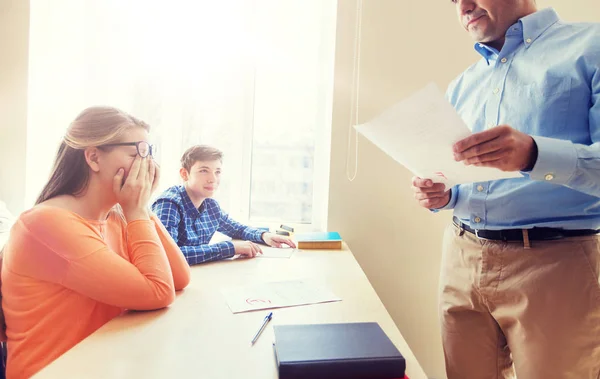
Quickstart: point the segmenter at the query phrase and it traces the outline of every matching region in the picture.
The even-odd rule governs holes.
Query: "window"
[[[179,157],[188,146],[200,143],[213,145],[224,151],[223,178],[217,197],[223,208],[239,221],[262,225],[275,223],[302,224],[314,229],[325,228],[329,167],[329,153],[336,12],[337,2],[330,0],[241,0],[156,2],[111,0],[98,2],[32,0],[31,7],[29,112],[27,152],[27,201],[32,204],[47,178],[58,143],[70,121],[86,106],[101,104],[117,106],[147,121],[152,127],[153,142],[158,146],[158,160],[162,167],[160,191],[179,182]]]

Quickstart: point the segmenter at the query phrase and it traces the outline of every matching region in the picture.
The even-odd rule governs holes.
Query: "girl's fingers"
[[[141,163],[142,158],[138,155],[137,155],[130,169],[126,182],[131,182],[132,180],[136,180],[139,174]]]
[[[146,179],[148,175],[148,159],[146,158],[141,158],[141,162],[139,171],[137,179],[143,182],[147,180]]]
[[[148,173],[147,180],[150,186],[151,187],[152,187],[155,179],[156,167],[155,163],[153,160],[149,159],[146,160],[150,161],[148,163]]]

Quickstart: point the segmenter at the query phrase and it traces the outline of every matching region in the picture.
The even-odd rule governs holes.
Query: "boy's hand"
[[[296,248],[296,246],[294,242],[288,237],[275,234],[266,232],[267,233],[263,233],[262,238],[265,243],[269,246],[279,248],[281,248],[284,244],[292,248]]]
[[[233,241],[234,248],[235,250],[235,254],[247,258],[253,258],[257,255],[263,253],[259,245],[249,241]]]

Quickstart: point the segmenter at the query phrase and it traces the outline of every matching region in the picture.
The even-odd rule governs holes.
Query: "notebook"
[[[337,232],[316,232],[314,233],[306,233],[296,234],[295,238],[298,249],[342,249],[342,240],[340,234]]]
[[[404,378],[406,366],[404,358],[377,323],[363,323],[288,325],[274,325],[275,342],[274,347],[280,379],[397,379]]]

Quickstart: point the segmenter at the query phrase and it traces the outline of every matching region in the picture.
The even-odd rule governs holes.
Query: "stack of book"
[[[294,238],[296,244],[299,249],[342,249],[342,238],[338,232],[316,232],[310,233],[296,234]]]

